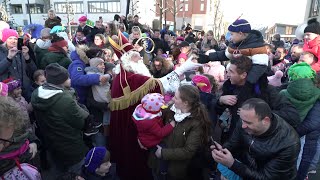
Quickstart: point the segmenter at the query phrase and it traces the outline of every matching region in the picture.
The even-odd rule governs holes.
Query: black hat
[[[189,43],[187,41],[183,41],[179,44],[179,48],[185,47],[189,46]]]
[[[304,29],[304,33],[310,32],[308,33],[314,33],[320,35],[320,24],[317,20],[316,18],[312,18],[314,19],[310,19],[308,22],[308,23],[307,27]]]
[[[66,69],[58,64],[59,63],[52,63],[47,66],[45,70],[46,78],[47,83],[52,83],[50,84],[58,85],[62,84],[69,78],[69,74],[67,70],[68,69]]]

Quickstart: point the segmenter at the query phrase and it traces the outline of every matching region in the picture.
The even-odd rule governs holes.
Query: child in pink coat
[[[166,125],[163,124],[163,119],[160,117],[162,116],[161,107],[164,107],[164,98],[161,94],[157,93],[151,93],[144,96],[141,101],[141,104],[138,105],[133,113],[132,118],[137,127],[138,133],[138,138],[140,142],[144,147],[149,148],[154,147],[160,143],[162,139],[171,133],[176,123],[173,121]]]

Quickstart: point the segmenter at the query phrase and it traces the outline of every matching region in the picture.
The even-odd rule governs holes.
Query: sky
[[[221,0],[222,5],[222,9],[224,13],[225,20],[230,23],[234,21],[243,13],[241,18],[245,19],[249,21],[253,28],[257,28],[261,27],[270,26],[275,23],[293,24],[297,25],[303,23],[304,19],[307,0]]]

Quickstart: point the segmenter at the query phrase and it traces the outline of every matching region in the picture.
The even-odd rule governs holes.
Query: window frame
[[[70,6],[72,4],[76,4],[74,5],[79,4],[80,6],[80,12],[73,12],[71,13],[78,14],[83,14],[84,12],[84,6],[83,1],[77,1],[73,2],[69,2]],[[56,14],[67,14],[66,8],[62,8],[66,10],[64,12],[58,11],[58,8],[57,10],[56,5],[66,6],[67,3],[65,2],[55,2],[54,5],[54,9]]]
[[[205,7],[204,3],[201,3],[200,6],[200,11],[205,11]]]
[[[31,15],[32,14],[44,14],[45,13],[44,9],[44,5],[40,4],[30,4],[29,7],[27,3],[26,6],[27,14],[29,14],[29,11]],[[30,8],[33,9],[34,7],[35,11],[31,12],[30,12]],[[38,8],[40,8],[42,8],[42,12],[41,13],[41,9],[40,10],[40,12],[37,11]]]
[[[119,0],[108,0],[106,1],[89,1],[87,2],[88,8],[88,13],[96,14],[107,13],[120,13],[121,11],[121,1]],[[95,4],[99,4],[100,9],[104,9],[104,11],[95,12],[90,9],[90,5],[94,3]],[[109,10],[109,5],[112,8],[110,9]],[[116,9],[114,12],[114,8]],[[112,11],[109,11],[110,10]]]
[[[10,8],[12,12],[12,14],[23,14],[23,11],[22,4],[12,4],[11,3]],[[15,10],[14,12],[15,8],[17,8],[21,9],[21,12],[17,13]]]

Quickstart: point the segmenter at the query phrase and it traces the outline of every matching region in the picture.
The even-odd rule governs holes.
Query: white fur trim
[[[257,54],[255,55],[254,55],[251,57],[253,65],[254,64],[264,65],[268,66],[269,59],[267,54]]]
[[[228,48],[225,50],[225,54],[228,59],[232,59],[232,54],[229,53]]]

